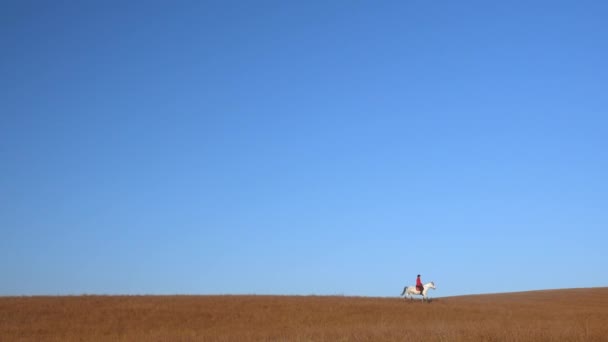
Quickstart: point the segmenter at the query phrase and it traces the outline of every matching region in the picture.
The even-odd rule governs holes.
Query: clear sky
[[[437,284],[436,296],[608,285],[608,4],[602,1],[204,1],[2,1],[0,13],[0,295],[67,294],[334,294],[397,297],[404,285],[413,285],[417,274]]]

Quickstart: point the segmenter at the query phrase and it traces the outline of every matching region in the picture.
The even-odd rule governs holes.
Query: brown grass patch
[[[428,304],[395,298],[348,297],[330,296],[80,296],[58,297],[0,297],[0,341],[343,341],[581,341],[606,341],[608,337],[608,288],[593,288],[438,298]]]

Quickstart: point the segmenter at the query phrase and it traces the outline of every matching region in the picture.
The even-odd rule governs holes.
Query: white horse
[[[417,290],[415,286],[408,286],[404,287],[403,291],[401,294],[402,297],[405,293],[405,298],[408,298],[408,295],[411,301],[413,299],[413,295],[421,295],[423,296],[422,301],[426,300],[428,301],[427,293],[429,289],[436,289],[434,282],[430,282],[423,285],[423,291],[421,292]]]

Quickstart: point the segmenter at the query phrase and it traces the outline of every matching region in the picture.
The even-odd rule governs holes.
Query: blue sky
[[[341,1],[330,2],[238,1],[136,1],[84,2],[4,1],[0,6],[0,227],[0,295],[65,294],[329,294],[395,296],[420,273],[424,281],[436,281],[435,296],[608,285],[608,177],[608,23],[608,5],[600,1],[427,2]]]

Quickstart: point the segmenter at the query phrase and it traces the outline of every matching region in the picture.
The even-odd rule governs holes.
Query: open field
[[[0,341],[441,341],[608,341],[608,288],[554,290],[438,298],[429,303],[411,302],[396,298],[346,297],[336,296],[78,296],[56,297],[0,297]]]

